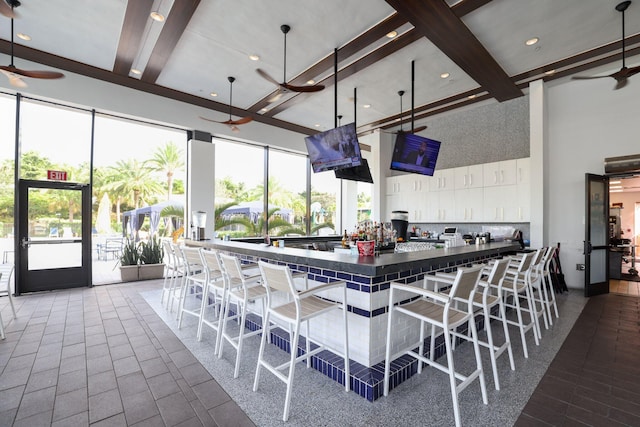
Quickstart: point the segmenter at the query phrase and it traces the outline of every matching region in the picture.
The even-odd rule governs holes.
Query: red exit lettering
[[[48,178],[50,180],[66,181],[67,179],[67,171],[63,171],[47,170]]]

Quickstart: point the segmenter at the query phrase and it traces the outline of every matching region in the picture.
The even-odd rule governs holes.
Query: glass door
[[[610,292],[609,291],[609,178],[605,176],[586,174],[585,180],[586,184],[586,211],[584,250],[585,258],[585,296],[587,297]]]
[[[18,200],[18,231],[16,245],[16,294],[66,288],[91,286],[91,194],[89,185],[76,183],[20,180]]]

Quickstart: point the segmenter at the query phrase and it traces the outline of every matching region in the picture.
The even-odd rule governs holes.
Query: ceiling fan
[[[9,18],[15,18],[16,16],[15,12],[14,12],[12,7],[8,5],[5,1],[0,0],[0,15],[2,15]]]
[[[40,79],[56,79],[63,78],[65,75],[59,72],[49,71],[25,70],[16,67],[13,62],[14,60],[14,18],[11,16],[11,63],[7,66],[0,66],[0,72],[6,76],[12,86],[23,88],[28,85],[22,80],[22,77],[26,77]],[[21,4],[18,0],[10,0],[9,3],[11,7],[11,13],[13,9]],[[4,4],[4,2],[0,0],[0,4]]]
[[[320,91],[324,89],[324,85],[302,86],[297,86],[286,83],[286,35],[292,28],[288,25],[281,25],[280,28],[284,35],[284,61],[283,82],[281,83],[272,77],[265,71],[261,69],[256,69],[256,72],[266,80],[278,86],[278,92],[267,101],[269,102],[274,102],[280,99],[285,93],[292,92],[302,92],[304,93]]]
[[[614,89],[619,89],[626,86],[628,78],[640,72],[640,66],[636,66],[631,68],[627,68],[625,62],[625,20],[624,13],[627,8],[631,4],[631,0],[627,0],[616,5],[615,9],[622,13],[622,68],[618,71],[608,75],[602,76],[575,76],[571,78],[577,80],[593,79],[611,77],[615,79],[617,83]]]
[[[251,122],[253,118],[249,116],[243,117],[239,119],[235,120],[232,119],[232,87],[234,80],[235,82],[235,77],[228,76],[228,80],[230,83],[230,89],[229,112],[229,119],[225,121],[219,121],[199,116],[201,119],[212,122],[228,125],[230,126],[233,132],[239,132],[238,126]]]

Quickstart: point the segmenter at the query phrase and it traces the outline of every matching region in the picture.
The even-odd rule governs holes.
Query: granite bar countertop
[[[493,242],[485,244],[464,246],[405,253],[383,253],[377,256],[365,257],[354,255],[297,248],[267,246],[262,243],[251,243],[217,240],[196,241],[187,239],[184,243],[188,246],[203,247],[269,259],[288,263],[305,265],[373,277],[433,265],[439,265],[480,256],[493,257],[516,252],[520,250],[520,245],[516,242]]]

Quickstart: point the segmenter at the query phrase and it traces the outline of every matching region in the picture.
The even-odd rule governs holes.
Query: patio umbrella
[[[99,234],[108,234],[112,233],[110,218],[111,205],[110,200],[107,193],[104,193],[99,203],[96,221],[96,229]]]

